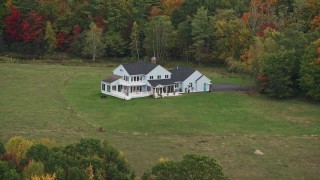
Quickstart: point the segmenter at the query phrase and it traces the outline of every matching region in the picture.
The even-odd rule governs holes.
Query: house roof
[[[194,69],[181,67],[177,67],[177,68],[169,71],[172,73],[171,78],[174,82],[184,81],[185,80],[197,70]]]
[[[111,83],[117,80],[123,78],[121,76],[113,75],[111,76],[110,76],[103,80],[102,81],[107,83]]]
[[[158,66],[157,64],[154,64],[146,62],[137,62],[139,63],[131,64],[123,64],[123,66],[125,69],[129,74],[130,75],[134,75],[147,74],[152,71],[152,70]]]
[[[175,82],[171,79],[161,79],[159,80],[148,80],[148,82],[149,82],[151,86],[155,87],[159,85],[173,85],[174,83]]]

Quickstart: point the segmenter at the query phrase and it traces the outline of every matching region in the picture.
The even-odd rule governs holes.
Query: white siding
[[[198,92],[203,92],[204,90],[204,85],[206,86],[205,90],[208,91],[209,91],[210,87],[210,78],[209,80],[206,76],[202,76],[196,83],[196,87],[195,88],[197,89],[194,89]]]
[[[199,71],[195,71],[194,73],[188,77],[182,84],[182,90],[183,92],[188,92],[188,90],[190,90],[190,92],[203,92],[204,91],[204,83],[206,85],[206,89],[205,89],[206,91],[209,91],[209,86],[210,86],[210,79],[207,78],[206,76],[201,77],[203,75]],[[191,87],[189,88],[190,83],[192,83],[193,90]],[[197,79],[199,79],[198,81],[196,82]],[[199,77],[201,77],[200,80]],[[187,89],[187,91],[186,90]]]
[[[128,73],[122,65],[119,65],[118,67],[113,70],[113,74],[116,75],[121,76],[123,79],[124,74],[125,76],[129,76],[129,74]]]
[[[171,72],[162,67],[163,66],[158,65],[157,67],[152,70],[152,71],[148,73],[146,77],[148,78],[145,80],[150,80],[150,76],[153,76],[153,80],[157,80],[159,75],[161,75],[161,79],[165,79],[165,75],[168,75],[169,78],[168,79],[172,78],[171,77]]]

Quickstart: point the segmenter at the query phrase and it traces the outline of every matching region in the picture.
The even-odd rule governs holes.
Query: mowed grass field
[[[193,153],[207,155],[215,158],[223,166],[225,174],[232,179],[320,179],[320,105],[311,103],[301,99],[277,100],[268,98],[255,93],[233,92],[222,92],[193,94],[161,99],[143,98],[126,101],[112,97],[100,98],[100,80],[111,74],[114,67],[97,67],[0,63],[0,138],[5,141],[11,137],[18,135],[33,139],[46,137],[54,140],[61,145],[77,141],[81,138],[97,138],[102,140],[106,139],[124,152],[128,160],[139,175],[156,163],[160,157],[167,157],[174,160],[180,160],[184,154]],[[252,84],[251,80],[245,80],[220,68],[213,68],[199,67],[198,69],[211,78],[213,83],[227,83]],[[266,154],[261,156],[253,154],[258,149]]]

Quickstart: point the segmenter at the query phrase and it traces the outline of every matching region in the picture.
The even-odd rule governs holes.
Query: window
[[[161,79],[161,75],[158,75],[158,79]]]
[[[112,90],[115,91],[116,91],[116,86],[112,86]]]
[[[131,83],[133,81],[133,77],[131,77]]]
[[[165,75],[165,79],[168,79],[169,77],[169,75]]]
[[[137,77],[135,75],[134,80],[135,81],[137,81]]]
[[[153,76],[150,76],[150,80],[154,79],[153,78]]]
[[[110,92],[110,85],[107,85],[107,92]]]
[[[105,91],[105,84],[102,84],[102,90]]]
[[[175,84],[175,88],[178,88],[178,84]]]
[[[151,92],[149,91],[151,91],[151,86],[147,86],[147,91]]]
[[[140,81],[142,81],[142,76],[140,76]]]

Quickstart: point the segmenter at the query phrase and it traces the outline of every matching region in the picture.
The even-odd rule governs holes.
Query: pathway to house
[[[254,90],[257,88],[254,86],[244,86],[233,84],[212,84],[210,88],[211,92],[224,91],[249,91]]]

